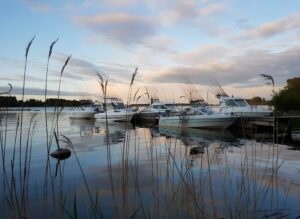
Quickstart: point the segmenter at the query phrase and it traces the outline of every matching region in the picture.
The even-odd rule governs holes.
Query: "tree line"
[[[264,98],[258,97],[253,97],[252,99],[248,99],[247,102],[252,105],[270,105],[275,106],[276,110],[288,112],[289,111],[295,111],[299,112],[300,110],[300,77],[297,77],[293,78],[287,79],[287,85],[282,89],[277,92],[273,91],[273,95],[271,99],[272,100],[265,100]]]
[[[58,106],[71,107],[75,107],[84,105],[88,102],[92,102],[89,100],[79,100],[81,101],[75,100],[60,99],[54,98],[49,98],[45,101],[47,102],[43,101],[34,99],[29,99],[24,101],[23,106],[26,107],[45,107],[43,106],[52,107]],[[0,96],[0,107],[21,107],[22,105],[22,101],[17,99],[15,96]]]
[[[284,111],[300,111],[300,77],[296,77],[287,80],[287,84],[284,88],[279,91],[274,93],[270,101],[264,99],[260,97],[253,97],[252,99],[248,99],[247,102],[252,105],[273,105],[277,110]],[[23,102],[25,107],[42,107],[47,106],[52,107],[56,106],[75,107],[84,105],[92,102],[89,100],[72,100],[52,98],[48,98],[46,102],[39,100],[33,99],[29,99]],[[22,101],[17,99],[15,96],[0,96],[0,107],[22,107]]]

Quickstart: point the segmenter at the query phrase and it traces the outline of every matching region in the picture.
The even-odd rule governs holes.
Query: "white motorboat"
[[[169,115],[171,112],[171,110],[164,104],[157,99],[153,99],[152,97],[150,105],[138,111],[133,117],[133,122],[157,122],[161,116]]]
[[[224,113],[212,113],[210,114],[205,112],[200,109],[194,110],[194,108],[191,112],[186,112],[181,115],[166,117],[161,117],[159,120],[159,126],[162,127],[174,127],[195,128],[217,129],[223,129],[227,128],[233,124],[239,117],[239,116],[223,114]]]
[[[92,106],[82,106],[80,107],[73,107],[69,113],[69,118],[74,119],[89,119],[94,118],[94,116],[96,113],[96,109]]]
[[[104,110],[105,111],[95,114],[95,117],[96,119],[106,121],[106,119],[109,121],[118,121],[127,122],[131,121],[133,114],[134,116],[134,112],[132,112],[130,108],[126,108],[122,100],[118,98],[112,97],[107,97],[106,99],[105,97]]]
[[[139,123],[144,122],[149,123],[158,123],[160,117],[163,116],[178,115],[181,111],[174,106],[171,108],[167,106],[158,99],[152,97],[150,105],[140,110],[136,113],[134,115],[132,121],[135,123]]]
[[[151,99],[151,103],[150,106],[144,109],[144,112],[149,112],[161,114],[167,114],[171,112],[171,110],[164,104],[158,99]]]
[[[242,116],[240,117],[247,118],[252,118],[268,116],[272,115],[272,110],[256,106],[252,106],[248,104],[246,100],[240,97],[230,97],[226,95],[224,96],[222,95],[217,97],[220,99],[220,113],[235,115]]]

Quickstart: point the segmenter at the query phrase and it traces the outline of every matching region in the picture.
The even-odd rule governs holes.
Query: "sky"
[[[196,96],[201,96],[211,102],[217,101],[211,91],[218,82],[228,94],[248,98],[259,96],[270,99],[272,95],[272,88],[259,74],[270,74],[274,79],[276,92],[284,87],[287,79],[300,76],[300,2],[293,0],[280,1],[276,0],[229,0],[225,1],[209,0],[55,0],[48,1],[35,0],[0,1],[0,92],[7,90],[9,82],[13,86],[12,95],[20,95],[22,91],[26,46],[33,36],[36,36],[29,50],[25,84],[25,98],[44,99],[46,71],[49,48],[52,42],[57,39],[49,64],[48,87],[48,95],[54,98],[57,94],[61,70],[68,56],[72,56],[62,75],[61,94],[65,99],[89,99],[98,100],[102,95],[96,72],[100,73],[104,79],[108,81],[108,95],[121,97],[126,102],[133,71],[138,67],[138,73],[133,84],[132,93],[138,91],[137,96],[141,96],[140,102],[148,102],[147,92],[167,102],[176,101],[185,101],[182,97],[189,91],[193,91]]]

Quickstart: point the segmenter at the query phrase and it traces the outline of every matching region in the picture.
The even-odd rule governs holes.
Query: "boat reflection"
[[[188,128],[169,128],[159,127],[159,131],[161,135],[163,135],[167,137],[171,137],[179,139],[183,142],[184,145],[188,146],[197,144],[202,143],[200,144],[207,143],[220,143],[218,142],[227,143],[231,143],[236,142],[236,138],[232,133],[227,130],[218,131]]]
[[[91,119],[76,119],[70,118],[69,121],[70,121],[71,131],[75,133],[79,133],[80,136],[86,136],[93,135],[95,123],[95,120]]]
[[[88,151],[97,150],[101,147],[122,143],[124,142],[126,131],[132,129],[132,125],[129,123],[124,123],[112,122],[106,125],[106,123],[100,122],[96,120],[74,119],[70,119],[70,131],[69,135],[76,151]]]
[[[179,139],[183,144],[185,146],[184,151],[186,159],[190,161],[190,165],[192,166],[194,160],[201,157],[205,154],[206,148],[211,147],[215,153],[221,153],[225,151],[232,152],[231,147],[234,146],[240,146],[241,143],[233,134],[226,130],[221,131],[205,130],[201,129],[183,128],[185,129],[179,128],[167,128],[159,127],[159,131],[161,135],[168,138],[172,138]]]
[[[100,121],[96,120],[95,123],[94,129],[93,130],[95,134],[97,134],[105,136],[105,140],[104,143],[107,144],[107,143],[111,144],[115,144],[124,142],[125,135],[127,130],[129,130],[133,129],[133,127],[131,123],[123,122],[122,123],[118,122],[111,122],[108,124],[104,123]]]

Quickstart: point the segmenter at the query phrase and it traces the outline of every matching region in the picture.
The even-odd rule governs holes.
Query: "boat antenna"
[[[209,80],[212,85],[209,90],[210,90],[210,92],[214,94],[217,98],[224,97],[228,97],[228,95],[224,90],[220,84],[215,78],[212,78]]]

